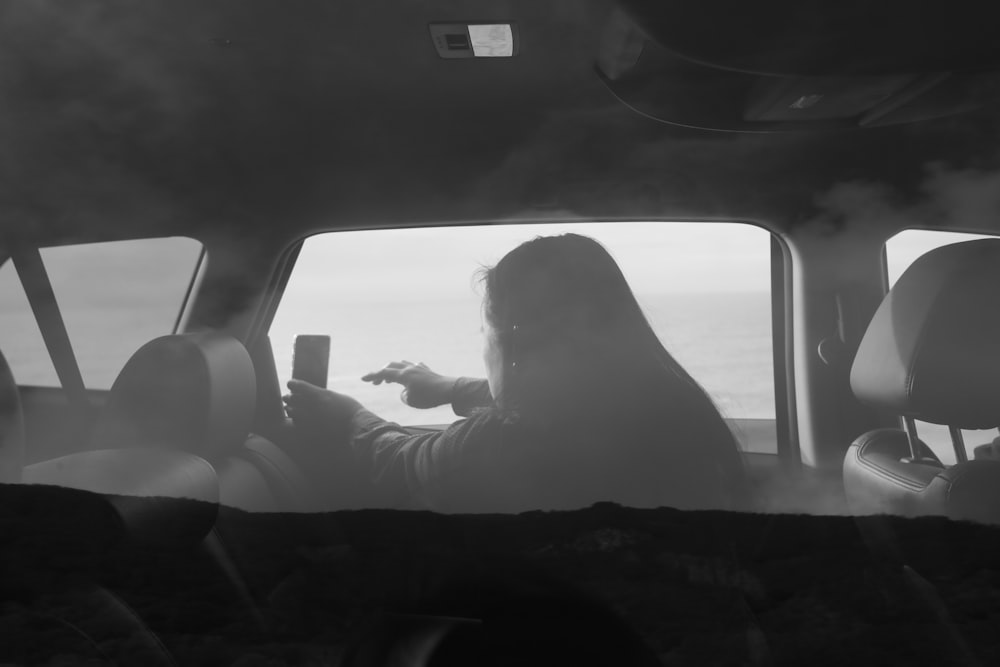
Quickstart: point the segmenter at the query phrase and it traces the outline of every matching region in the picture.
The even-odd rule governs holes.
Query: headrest
[[[1000,425],[1000,239],[983,239],[940,247],[918,258],[897,281],[875,314],[860,345],[851,372],[851,386],[856,396],[868,405],[924,421],[970,429],[991,428]]]
[[[123,448],[137,446],[159,446],[214,457],[240,446],[249,433],[253,420],[256,398],[256,380],[251,358],[241,343],[228,335],[215,333],[198,333],[159,337],[144,345],[130,358],[111,388],[106,406],[96,427],[93,444],[95,448]]]
[[[174,546],[198,543],[214,527],[218,512],[219,486],[215,470],[206,460],[189,453],[153,448],[89,451],[65,456],[24,467],[23,483],[84,491],[100,495],[110,509],[118,528],[131,539],[141,542]],[[101,522],[94,511],[94,531],[100,530]]]
[[[25,444],[23,418],[18,387],[4,356],[0,352],[0,484],[20,481],[23,462]]]

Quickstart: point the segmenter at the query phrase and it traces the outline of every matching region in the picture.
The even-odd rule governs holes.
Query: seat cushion
[[[137,541],[174,546],[199,543],[215,524],[218,511],[219,487],[215,471],[206,460],[188,453],[154,448],[135,448],[115,450],[102,450],[73,454],[24,467],[23,484],[45,485],[90,492],[103,498],[126,536]]]
[[[302,512],[315,511],[319,508],[310,483],[295,461],[279,447],[265,438],[255,435],[250,437],[239,451],[216,464],[221,488],[220,502],[224,505],[250,511],[285,512]]]

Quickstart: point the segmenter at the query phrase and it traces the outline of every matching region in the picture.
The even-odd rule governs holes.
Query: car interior
[[[338,665],[563,664],[840,664],[847,659],[989,665],[1000,653],[991,633],[1000,610],[997,525],[1000,521],[1000,53],[986,2],[780,1],[761,6],[724,0],[624,0],[343,2],[48,0],[0,7],[2,114],[5,146],[0,247],[0,503],[7,574],[0,575],[3,662],[14,664],[334,664]],[[733,512],[662,513],[610,506],[508,517],[403,511],[380,502],[352,468],[348,449],[304,439],[283,410],[294,335],[331,333],[329,389],[349,393],[414,433],[440,430],[456,416],[408,409],[391,389],[365,387],[356,377],[401,354],[467,355],[456,373],[481,373],[474,271],[537,233],[592,232],[615,252],[661,337],[719,405],[741,446],[752,497]],[[881,616],[843,623],[845,589]],[[821,601],[822,613],[800,609],[799,589]],[[521,568],[524,553],[547,564],[544,575]],[[846,584],[823,588],[829,562]],[[453,307],[439,277],[466,301]],[[640,583],[673,576],[670,589]]]

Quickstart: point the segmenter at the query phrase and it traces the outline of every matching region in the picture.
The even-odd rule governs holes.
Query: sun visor
[[[597,73],[619,100],[641,114],[672,124],[716,130],[762,132],[869,127],[929,120],[979,109],[1000,101],[1000,40],[993,39],[980,4],[966,3],[922,6],[893,2],[882,4],[819,1],[757,5],[719,0],[704,2],[667,2],[648,0],[623,0],[605,27],[597,59]]]

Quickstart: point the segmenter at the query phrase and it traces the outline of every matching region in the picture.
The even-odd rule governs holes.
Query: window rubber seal
[[[794,386],[793,371],[792,287],[790,254],[781,239],[772,232],[771,239],[771,315],[776,422],[777,455],[783,461],[796,468],[801,467],[801,456],[797,436],[795,394],[789,389]]]

